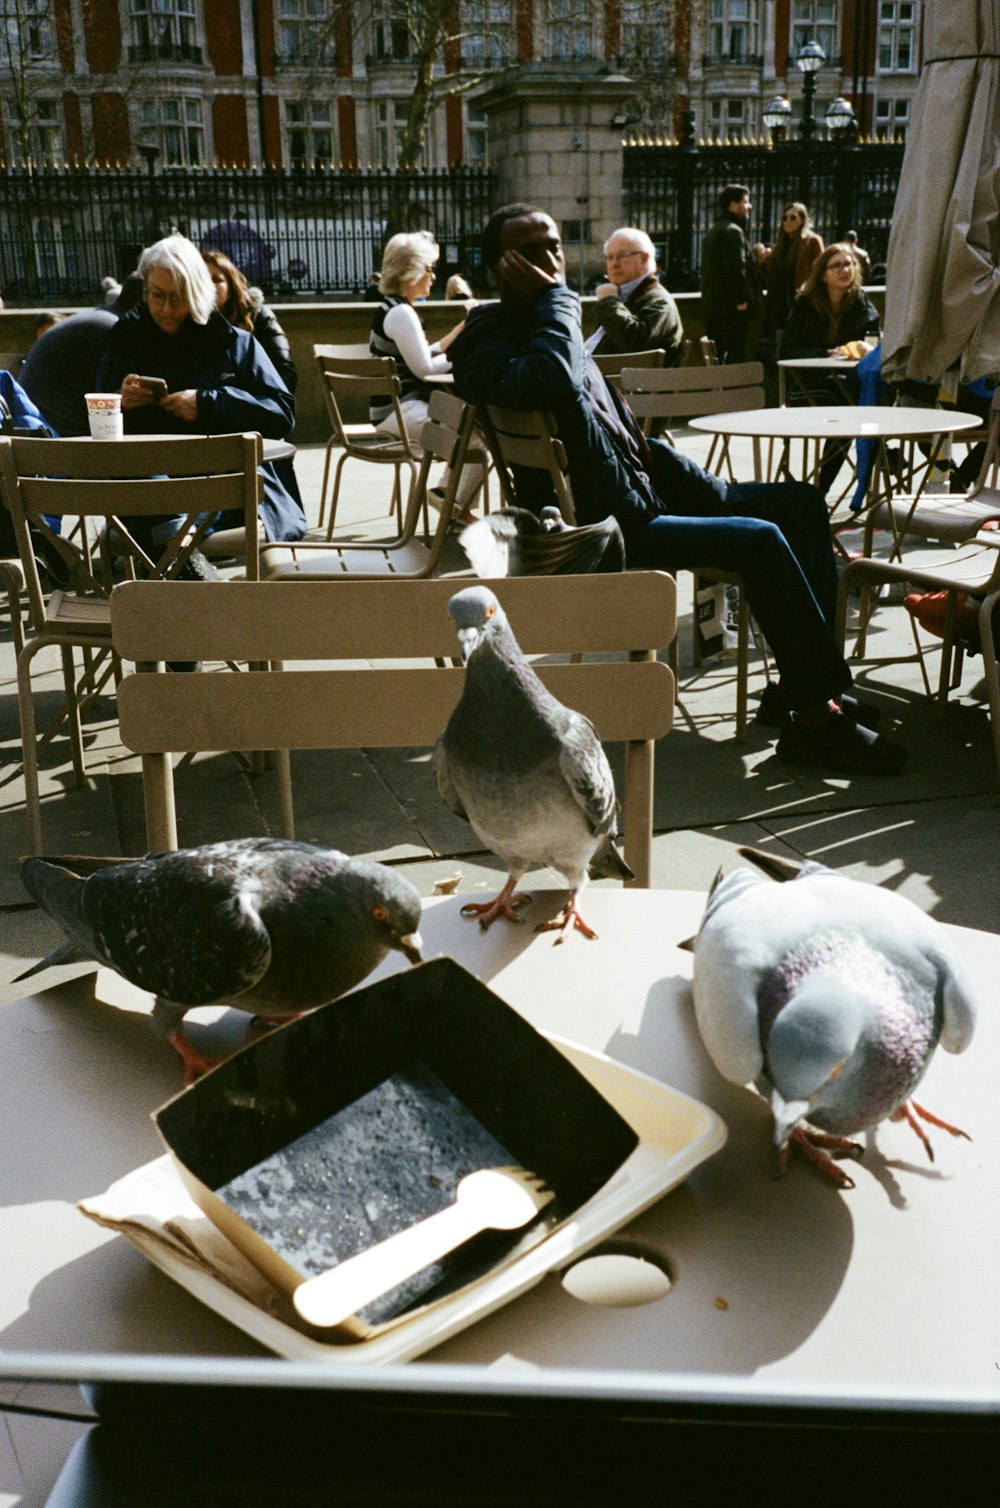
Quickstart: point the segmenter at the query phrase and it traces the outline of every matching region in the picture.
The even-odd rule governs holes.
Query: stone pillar
[[[568,281],[579,288],[596,272],[603,272],[603,243],[609,233],[622,224],[622,143],[626,122],[637,117],[637,88],[633,80],[600,71],[596,64],[528,64],[501,78],[479,99],[488,121],[491,166],[499,173],[497,205],[519,200],[539,205],[563,225]]]

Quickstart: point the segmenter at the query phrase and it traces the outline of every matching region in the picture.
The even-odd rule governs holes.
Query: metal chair
[[[567,524],[576,524],[575,513],[569,482],[568,458],[553,416],[540,410],[515,410],[489,405],[478,418],[493,458],[505,503],[510,507],[518,506],[512,468],[523,468],[546,471],[551,479],[555,502]]]
[[[266,544],[261,551],[261,572],[265,579],[360,579],[390,576],[418,578],[432,575],[440,559],[454,513],[461,470],[467,460],[478,460],[485,466],[485,452],[469,450],[475,419],[474,409],[448,391],[436,390],[430,396],[427,421],[421,435],[422,460],[416,484],[412,489],[400,537],[386,544],[305,542],[290,544]],[[421,506],[426,508],[431,466],[443,461],[448,468],[446,488],[439,498],[440,513],[433,540],[429,547],[415,539]]]
[[[256,557],[262,444],[259,434],[159,439],[136,437],[119,441],[0,438],[0,490],[12,517],[28,599],[30,627],[17,662],[26,810],[30,853],[42,851],[38,758],[63,722],[68,720],[74,776],[79,786],[85,779],[80,716],[119,668],[112,653],[110,607],[106,587],[95,572],[88,527],[96,520],[117,530],[148,574],[174,581],[216,510],[242,509],[254,561]],[[64,706],[40,737],[37,733],[32,692],[32,661],[48,645],[58,646],[63,662]],[[185,522],[156,562],[132,538],[124,520],[127,516],[181,515]],[[47,541],[73,580],[73,590],[57,590],[45,596],[31,531]],[[63,533],[57,536],[45,520],[54,515],[63,518]],[[84,670],[78,681],[73,650],[84,651]]]
[[[158,582],[127,582],[116,588],[111,603],[114,645],[121,658],[137,661],[137,673],[124,676],[119,689],[120,730],[124,744],[142,757],[149,848],[178,847],[171,753],[259,746],[277,751],[284,834],[294,835],[288,749],[431,747],[462,692],[465,671],[453,664],[457,640],[446,608],[454,581],[360,581],[333,588],[328,581],[193,583],[169,588]],[[655,571],[593,576],[521,577],[489,582],[502,602],[525,654],[558,656],[577,649],[603,656],[585,664],[539,664],[538,673],[556,697],[584,713],[606,741],[625,741],[624,854],[640,886],[650,885],[655,740],[670,731],[674,680],[656,653],[671,641],[675,630],[675,588],[670,576]],[[295,669],[171,676],[153,668],[166,658],[295,663]]]
[[[400,406],[401,387],[392,358],[365,356],[349,358],[327,354],[331,348],[320,345],[313,348],[332,432],[327,442],[321,493],[319,523],[323,522],[333,448],[339,446],[342,452],[336,464],[326,539],[332,540],[343,467],[352,459],[393,467],[394,475],[390,511],[394,511],[401,531],[403,527],[403,511],[401,475],[404,466],[410,469],[409,501],[412,497],[420,459],[408,437]],[[399,434],[398,438],[379,433],[371,422],[349,422],[343,417],[342,406],[367,405],[372,398],[389,402],[395,412]]]
[[[607,380],[620,387],[620,374],[624,368],[663,368],[667,353],[662,349],[658,348],[649,351],[625,352],[593,352],[592,359]]]
[[[628,367],[621,374],[622,396],[649,436],[657,422],[668,425],[701,415],[764,408],[763,367],[759,362],[738,364],[661,370]],[[739,608],[737,624],[737,644],[735,737],[739,742],[745,740],[748,715],[749,644],[751,636],[750,615],[741,578],[736,574],[701,566],[692,574],[709,582],[739,587]],[[714,436],[705,465],[710,471],[718,453],[718,463],[726,462],[731,480],[736,480],[729,448],[729,436]],[[700,648],[696,623],[694,641],[694,663],[700,664]],[[755,468],[759,475],[759,457],[755,449]]]

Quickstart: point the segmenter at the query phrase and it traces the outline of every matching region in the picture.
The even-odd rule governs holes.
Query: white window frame
[[[286,159],[290,166],[298,170],[324,166],[331,167],[337,165],[337,152],[334,102],[329,99],[285,99],[284,104],[284,122]],[[293,140],[295,132],[302,132],[304,152],[293,151]],[[300,118],[294,119],[294,112],[299,112]]]
[[[750,140],[754,130],[755,101],[744,94],[710,96],[707,102],[710,138],[723,142],[736,142]]]
[[[165,167],[179,167],[204,166],[208,162],[205,99],[200,95],[179,93],[151,96],[140,102],[140,140],[149,142],[151,138],[160,151],[160,166]],[[177,153],[167,144],[173,140],[179,144],[181,150]],[[173,106],[177,107],[175,119],[170,111]]]
[[[461,35],[460,49],[464,65],[472,70],[498,68],[514,61],[516,54],[515,15],[513,0],[463,0],[460,19]]]
[[[909,96],[881,96],[875,101],[874,124],[874,132],[876,139],[886,141],[905,140],[910,120],[912,102]]]
[[[877,40],[876,47],[876,73],[883,75],[911,75],[917,72],[917,45],[920,8],[916,0],[878,0]],[[905,38],[908,44],[909,62],[900,63],[901,44]],[[889,55],[887,62],[883,63],[883,44],[887,47]]]
[[[620,15],[620,54],[624,65],[645,66],[666,63],[672,52],[672,7],[668,0],[621,0]]]
[[[709,29],[709,55],[713,62],[738,64],[761,56],[760,33],[761,20],[759,0],[710,0],[708,21]],[[743,37],[743,46],[734,49],[734,42],[737,37]]]
[[[826,54],[828,62],[840,57],[841,11],[839,0],[792,0],[789,72],[794,69],[794,60],[804,43],[817,41]],[[826,11],[832,11],[832,16],[825,15]]]
[[[332,64],[334,56],[334,20],[330,0],[277,0],[275,15],[277,53],[282,65],[309,67]]]
[[[0,62],[7,63],[11,60],[16,67],[34,65],[57,61],[56,38],[52,0],[19,0],[19,5],[12,7],[10,13],[5,5],[0,16]]]
[[[594,23],[590,8],[578,0],[545,0],[545,23],[548,58],[563,61],[586,60],[596,56],[596,43]]]

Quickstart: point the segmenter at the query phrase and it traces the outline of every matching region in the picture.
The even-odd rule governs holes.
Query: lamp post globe
[[[801,127],[802,140],[809,143],[815,131],[814,100],[816,83],[815,76],[819,69],[823,67],[827,60],[825,52],[817,42],[806,42],[799,51],[795,60],[796,67],[803,74],[803,111]]]

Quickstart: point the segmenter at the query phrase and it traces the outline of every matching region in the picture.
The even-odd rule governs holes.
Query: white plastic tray
[[[131,1229],[126,1235],[151,1261],[202,1303],[279,1355],[298,1360],[323,1360],[334,1366],[348,1368],[408,1360],[423,1353],[501,1307],[620,1228],[686,1178],[691,1171],[725,1144],[726,1128],[720,1117],[704,1104],[608,1057],[553,1036],[549,1038],[634,1128],[640,1143],[617,1173],[568,1222],[512,1263],[374,1339],[350,1345],[325,1344],[295,1330],[225,1285],[197,1261]]]

